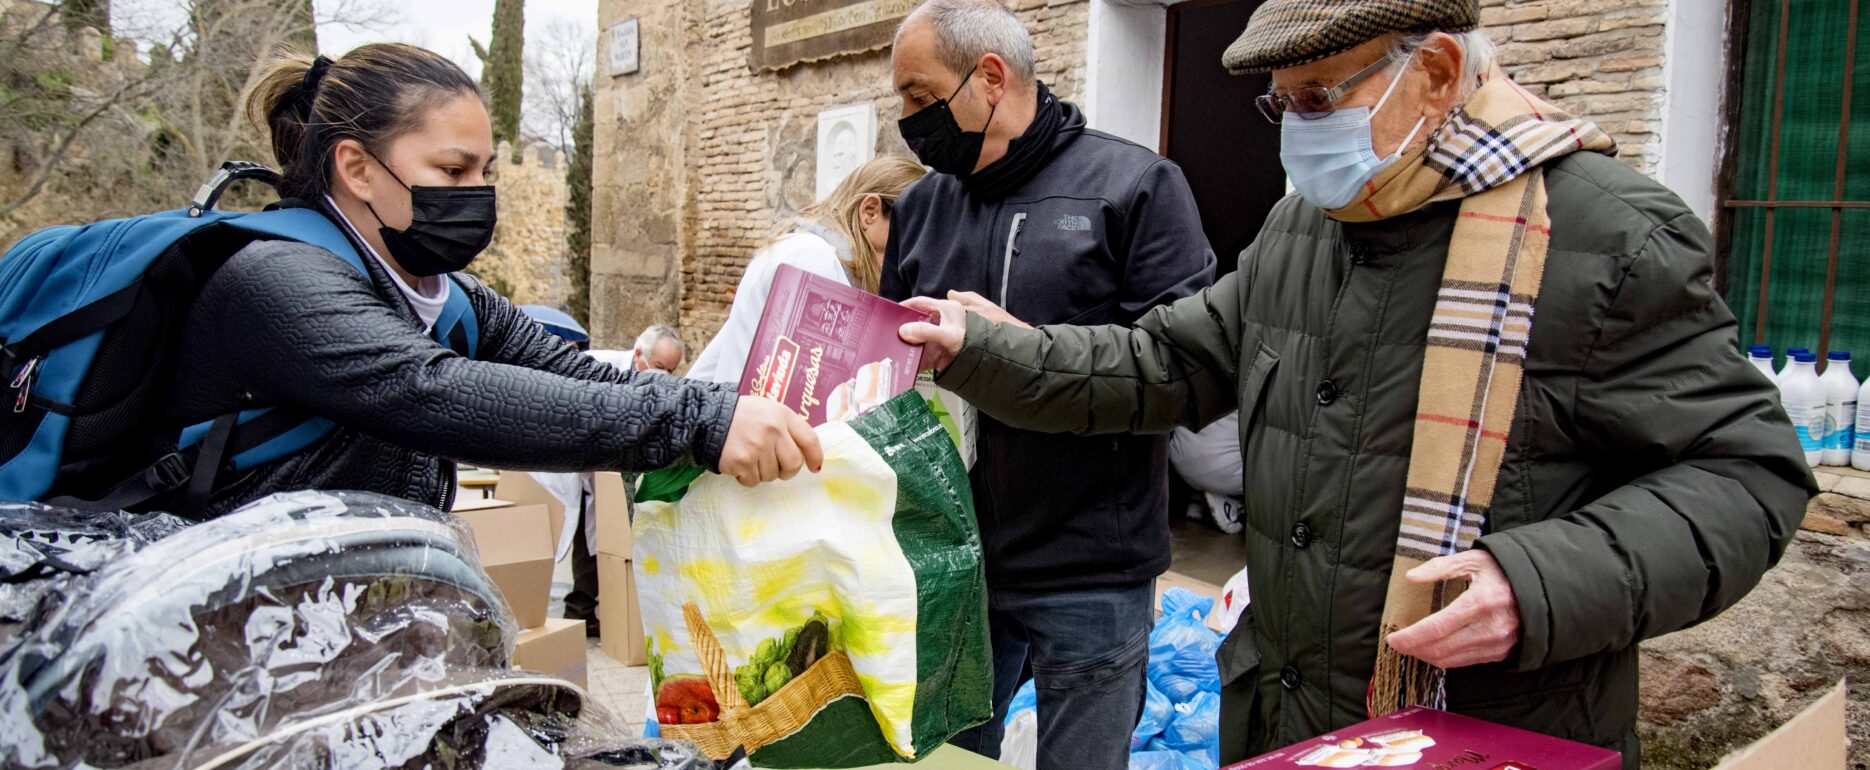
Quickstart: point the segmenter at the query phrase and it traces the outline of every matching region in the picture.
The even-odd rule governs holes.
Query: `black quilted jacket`
[[[533,322],[505,299],[472,279],[466,280],[480,328],[477,359],[465,358],[431,340],[383,267],[366,258],[369,278],[327,250],[297,242],[255,242],[236,254],[209,280],[190,315],[172,375],[169,421],[176,430],[236,410],[273,406],[328,418],[338,429],[305,451],[245,472],[221,474],[210,499],[209,512],[217,515],[274,492],[305,489],[370,491],[449,507],[455,485],[455,463],[541,471],[651,470],[685,459],[716,469],[735,406],[735,392],[720,385],[620,370],[577,352]]]

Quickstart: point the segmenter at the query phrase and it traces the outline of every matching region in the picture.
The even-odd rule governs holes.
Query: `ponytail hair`
[[[336,60],[288,52],[267,63],[255,84],[243,97],[243,112],[254,127],[270,135],[273,154],[282,178],[282,196],[311,200],[329,193],[333,176],[333,149],[343,139],[354,139],[379,158],[392,140],[421,126],[428,112],[456,96],[481,97],[478,84],[448,58],[419,47],[394,42],[363,45]]]

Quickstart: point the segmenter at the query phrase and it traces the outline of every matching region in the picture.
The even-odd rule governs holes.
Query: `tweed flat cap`
[[[1222,64],[1234,75],[1285,68],[1329,57],[1390,32],[1417,33],[1431,31],[1461,32],[1476,28],[1479,18],[1478,0],[1268,0],[1254,12],[1244,33],[1224,52]]]

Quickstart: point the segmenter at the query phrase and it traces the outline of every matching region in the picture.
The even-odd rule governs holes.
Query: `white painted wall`
[[[1664,89],[1658,163],[1658,180],[1679,194],[1696,214],[1712,227],[1716,212],[1715,182],[1720,154],[1721,92],[1724,73],[1726,4],[1704,0],[1668,0],[1664,53]]]
[[[1159,152],[1165,49],[1166,3],[1129,3],[1116,0],[1091,0],[1087,37],[1085,91],[1081,106],[1091,127],[1126,139]]]

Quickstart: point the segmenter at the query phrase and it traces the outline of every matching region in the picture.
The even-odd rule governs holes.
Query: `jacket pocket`
[[[1225,686],[1245,677],[1250,677],[1259,667],[1261,656],[1252,619],[1252,609],[1250,605],[1242,614],[1236,626],[1223,641],[1215,653],[1221,685]]]
[[[1279,355],[1260,341],[1257,350],[1242,377],[1238,399],[1241,446],[1245,447],[1251,425],[1258,420],[1257,414],[1271,376],[1279,361]]]

